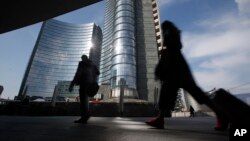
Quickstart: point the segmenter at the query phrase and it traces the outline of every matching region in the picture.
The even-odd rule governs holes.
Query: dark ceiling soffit
[[[89,5],[102,1],[103,0],[1,0],[0,3],[0,34],[14,30],[20,28],[40,22],[44,21],[63,14],[70,12]]]

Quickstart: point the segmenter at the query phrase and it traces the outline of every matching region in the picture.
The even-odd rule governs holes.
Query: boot
[[[214,128],[215,130],[220,131],[224,131],[228,129],[229,123],[230,122],[228,122],[221,117],[219,116],[217,116],[217,122],[215,127]]]
[[[90,117],[91,116],[83,116],[85,117],[81,117],[79,120],[75,120],[74,123],[78,123],[87,124],[87,122]]]
[[[156,117],[151,119],[145,122],[146,124],[156,128],[159,129],[164,129],[164,118],[163,118],[159,116]]]

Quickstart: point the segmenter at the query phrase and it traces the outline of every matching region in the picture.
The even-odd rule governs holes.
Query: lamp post
[[[119,103],[120,112],[121,116],[123,115],[124,111],[124,87],[126,84],[126,80],[124,79],[120,79],[118,83],[120,88],[120,92]]]

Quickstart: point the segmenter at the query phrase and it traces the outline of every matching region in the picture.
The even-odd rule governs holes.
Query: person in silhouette
[[[1,84],[0,87],[0,97],[2,93],[4,89],[4,88]]]
[[[189,92],[200,104],[205,104],[215,111],[215,108],[212,102],[209,98],[196,84],[194,80],[188,65],[185,60],[181,52],[182,47],[181,38],[181,31],[170,21],[164,21],[161,25],[164,40],[163,45],[167,49],[162,50],[160,59],[156,67],[155,72],[156,79],[161,79],[161,87],[159,101],[159,115],[145,122],[145,123],[149,125],[160,129],[164,128],[164,118],[167,113],[171,113],[174,108],[177,96],[177,92],[179,88],[182,88]]]
[[[90,61],[86,55],[82,55],[81,59],[83,60],[79,62],[78,67],[73,80],[72,80],[70,85],[69,87],[69,91],[72,92],[74,85],[79,85],[80,87],[79,91],[80,103],[81,117],[79,120],[73,121],[76,123],[82,123],[86,124],[90,116],[89,113],[89,103],[88,96],[89,88],[91,84],[97,81],[97,78],[100,73],[96,66]]]
[[[190,110],[190,117],[194,117],[195,116],[195,112],[194,114],[195,111],[194,108],[190,105],[189,112]]]

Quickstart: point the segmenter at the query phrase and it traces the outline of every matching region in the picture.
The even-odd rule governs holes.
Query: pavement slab
[[[228,131],[215,131],[213,128],[215,124],[215,117],[197,117],[191,118],[183,117],[169,118],[165,118],[165,129],[156,129],[149,126],[144,123],[144,121],[149,119],[149,117],[91,117],[87,125],[72,122],[80,117],[72,116],[52,116],[47,117],[11,116],[0,116],[0,140],[3,141],[229,141],[229,136]]]

